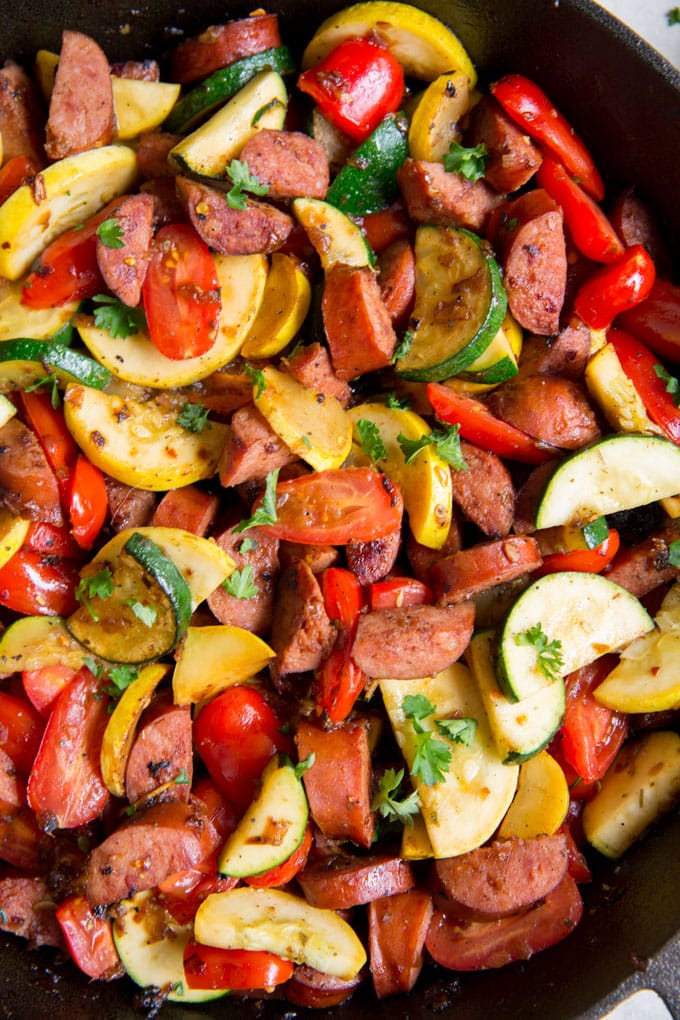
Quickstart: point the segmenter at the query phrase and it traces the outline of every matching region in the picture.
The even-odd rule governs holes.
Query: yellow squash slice
[[[177,661],[173,676],[173,694],[175,704],[182,705],[201,702],[213,697],[229,686],[242,683],[253,677],[275,657],[275,652],[258,636],[240,627],[220,625],[219,626],[189,627],[176,657]]]
[[[145,490],[162,491],[179,488],[214,475],[226,435],[226,426],[216,422],[199,433],[189,432],[176,423],[177,410],[169,409],[152,399],[145,402],[125,398],[78,385],[67,387],[64,399],[64,410],[67,426],[80,447],[92,463],[119,481]]]
[[[143,668],[136,679],[123,691],[110,717],[103,735],[100,756],[100,764],[103,781],[110,793],[117,797],[125,797],[125,774],[129,755],[134,741],[137,725],[144,710],[149,704],[156,688],[169,669],[167,665],[153,664]]]
[[[1,508],[0,513],[0,567],[4,565],[23,545],[30,526],[30,521],[12,514],[5,508]]]
[[[459,122],[467,111],[469,104],[469,80],[465,73],[459,71],[441,75],[431,82],[420,98],[411,119],[408,135],[409,155],[414,159],[430,161],[441,161],[453,142],[459,138]]]
[[[137,175],[136,155],[132,149],[124,145],[109,145],[67,157],[48,166],[41,174],[44,197],[37,203],[32,188],[27,184],[21,185],[0,207],[0,275],[15,281],[26,272],[33,261],[49,243],[66,230],[75,227],[102,208],[105,204],[131,187]]]
[[[259,310],[241,350],[243,357],[261,359],[272,357],[280,352],[295,336],[302,325],[310,306],[311,298],[311,288],[308,278],[292,257],[276,251],[271,258],[271,266]]]
[[[119,141],[129,140],[137,137],[143,132],[152,130],[163,123],[178,99],[182,87],[178,84],[154,81],[138,80],[113,76],[111,79],[116,123],[116,135]]]
[[[553,834],[564,822],[569,805],[569,790],[562,768],[545,750],[521,764],[516,795],[498,831],[498,837],[502,839],[516,838],[529,839],[545,834]]]
[[[0,280],[0,341],[18,338],[45,339],[58,332],[71,318],[77,309],[78,301],[68,302],[48,309],[33,309],[21,304],[23,281]]]

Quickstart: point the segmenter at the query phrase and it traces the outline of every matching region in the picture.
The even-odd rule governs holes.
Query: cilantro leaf
[[[109,672],[109,678],[110,682],[104,689],[112,698],[118,698],[128,686],[138,678],[139,674],[139,667],[123,664],[119,664],[111,668]]]
[[[213,427],[208,419],[209,410],[198,402],[185,402],[182,407],[176,419],[176,424],[192,433],[200,433],[207,429],[208,431]]]
[[[533,647],[536,652],[538,669],[547,679],[553,681],[559,678],[561,669],[564,664],[561,641],[559,639],[549,640],[547,636],[543,631],[541,623],[539,622],[525,631],[515,635],[515,642],[519,645],[527,645]]]
[[[409,464],[413,461],[420,451],[431,445],[435,447],[437,454],[446,462],[457,470],[468,470],[460,448],[459,425],[451,425],[445,424],[418,438],[412,440],[401,434],[396,438],[404,455],[405,463]]]
[[[250,174],[247,163],[233,158],[227,168],[227,174],[233,185],[226,197],[228,205],[232,208],[242,210],[246,209],[246,201],[243,193],[247,191],[260,196],[265,195],[269,189],[268,185],[260,182],[257,176]]]
[[[155,623],[157,616],[157,612],[155,608],[144,604],[135,599],[131,598],[124,603],[129,606],[134,614],[145,626],[150,627]]]
[[[58,387],[58,377],[54,374],[50,373],[34,382],[28,386],[24,387],[25,393],[31,393],[44,386],[48,386],[51,388],[50,397],[50,401],[51,405],[55,410],[59,407],[61,402]]]
[[[420,720],[426,718],[434,713],[435,708],[426,696],[419,694],[417,695],[406,695],[402,701],[402,708],[406,716],[411,719]]]
[[[666,392],[671,396],[676,407],[680,405],[680,383],[677,378],[673,376],[660,364],[656,363],[654,366],[654,372],[659,379],[666,383]]]
[[[237,551],[242,555],[244,555],[253,550],[257,548],[257,543],[251,536],[246,536],[242,541]]]
[[[404,775],[404,769],[400,769],[397,773],[394,769],[387,769],[380,779],[377,792],[374,797],[371,805],[371,809],[378,812],[384,819],[399,821],[410,826],[413,826],[413,816],[419,812],[419,797],[417,791],[413,791],[400,799],[396,797],[402,793],[400,788]]]
[[[410,408],[410,400],[405,396],[401,396],[395,393],[390,393],[386,400],[386,406],[391,409],[395,409],[400,410]]]
[[[182,767],[173,781],[175,785],[188,785],[190,780],[186,768]]]
[[[250,518],[240,522],[233,529],[235,533],[240,533],[254,526],[274,524],[277,520],[276,499],[276,491],[279,469],[275,469],[266,476],[265,492],[261,503]]]
[[[247,363],[245,366],[245,372],[251,380],[255,389],[254,396],[257,400],[266,389],[266,382],[264,374],[261,370],[257,369]]]
[[[222,586],[228,594],[240,599],[250,599],[255,597],[259,592],[258,587],[254,584],[253,577],[253,568],[251,564],[246,564],[242,570],[234,570],[231,575],[222,582]]]
[[[94,316],[95,326],[108,331],[115,338],[126,338],[137,333],[146,328],[147,324],[144,312],[141,308],[133,308],[124,304],[116,298],[105,294],[94,295],[93,301],[100,306],[95,309]]]
[[[483,143],[471,148],[466,148],[454,140],[451,144],[448,152],[444,155],[443,162],[446,171],[455,173],[472,183],[483,177],[487,158],[487,149]]]
[[[125,246],[123,239],[123,230],[118,220],[112,217],[105,220],[100,224],[96,231],[97,235],[105,247],[119,249]]]
[[[103,599],[110,597],[114,590],[113,577],[109,568],[105,567],[94,575],[82,577],[75,591],[75,596],[87,610],[94,622],[99,622],[99,616],[91,605],[89,600],[96,597]]]
[[[356,427],[360,439],[363,452],[377,462],[377,461],[385,458],[387,453],[386,448],[378,427],[375,423],[367,419],[362,418],[357,421]]]
[[[435,708],[424,695],[406,695],[402,701],[402,708],[406,717],[410,718],[416,739],[416,751],[411,769],[411,775],[419,777],[425,785],[435,785],[443,780],[450,764],[452,755],[450,747],[442,741],[436,739],[432,730],[424,728],[421,724],[422,720],[433,714]]]
[[[442,719],[437,720],[437,728],[453,742],[462,744],[466,746],[470,746],[474,738],[477,726],[477,722],[474,718],[468,717],[460,717],[462,718]]]
[[[392,363],[393,363],[402,358],[407,354],[412,344],[414,337],[414,332],[411,330],[406,330],[401,340],[395,347],[392,357]]]

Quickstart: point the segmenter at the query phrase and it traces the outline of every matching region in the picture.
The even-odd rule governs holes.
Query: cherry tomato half
[[[434,604],[434,597],[432,591],[422,582],[414,578],[406,577],[392,577],[370,584],[368,598],[371,611],[395,608]]]
[[[118,975],[122,969],[113,938],[111,921],[95,914],[84,896],[77,894],[69,897],[61,902],[56,911],[56,918],[62,930],[71,958],[81,970],[91,978],[97,980],[107,980]]]
[[[234,949],[226,949],[204,945],[191,940],[187,944],[184,951],[184,974],[189,988],[208,989],[227,989],[231,990],[271,988],[288,980],[292,975],[294,966],[292,962],[265,951]]]
[[[68,506],[73,535],[81,548],[90,549],[105,523],[108,512],[108,497],[103,473],[81,453],[78,458],[70,480]]]
[[[32,704],[22,698],[18,698],[4,691],[0,691],[0,749],[4,750],[20,773],[25,776],[29,774],[41,741],[44,729],[44,721]]]
[[[75,589],[79,582],[78,565],[75,561],[33,551],[24,544],[0,569],[0,604],[25,615],[47,615],[66,616],[76,608]]]
[[[307,860],[313,841],[312,825],[308,825],[301,843],[285,862],[260,874],[248,876],[245,880],[248,885],[258,888],[266,888],[281,887],[289,883],[304,866]]]
[[[628,728],[627,716],[600,705],[593,696],[593,691],[617,663],[614,656],[606,656],[576,671],[565,678],[566,690],[566,710],[561,732],[561,753],[585,783],[593,783],[602,778],[618,752],[627,734]]]

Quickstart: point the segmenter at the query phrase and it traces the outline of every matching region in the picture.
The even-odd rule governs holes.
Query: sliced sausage
[[[534,189],[504,206],[497,241],[502,257],[509,308],[516,319],[526,329],[540,335],[553,335],[559,331],[560,315],[564,303],[567,277],[567,259],[562,210],[543,189]]]
[[[7,61],[0,70],[0,134],[3,146],[3,160],[5,164],[16,156],[27,156],[36,170],[44,167],[46,161],[42,138],[45,116],[35,85],[20,66],[12,61]]]
[[[283,570],[301,560],[307,563],[312,573],[317,574],[336,564],[339,558],[339,553],[336,547],[327,545],[315,545],[282,541],[279,550],[280,562]]]
[[[97,264],[108,289],[121,301],[128,306],[135,307],[140,303],[142,286],[150,259],[154,214],[154,200],[150,194],[135,194],[124,198],[112,211],[111,218],[115,219],[120,230],[121,247],[113,247],[106,244],[101,236],[97,236],[96,247]]]
[[[154,202],[154,222],[157,228],[164,225],[175,223],[185,223],[187,219],[184,208],[177,195],[174,177],[158,177],[141,183],[140,191],[151,196]]]
[[[487,404],[491,411],[498,417],[543,443],[560,449],[575,450],[600,437],[600,430],[595,413],[581,384],[560,377],[543,375],[532,375],[513,379],[503,384],[489,394]]]
[[[501,967],[514,961],[529,959],[533,954],[559,942],[571,932],[582,916],[583,904],[577,885],[568,873],[556,888],[532,908],[499,920],[479,921],[461,921],[440,908],[435,909],[426,940],[426,948],[434,960],[442,966],[455,971],[472,971]]]
[[[317,669],[330,652],[336,639],[336,631],[328,617],[319,583],[307,564],[303,561],[299,561],[281,574],[276,591],[270,644],[277,654],[277,659],[271,670],[274,679],[290,673],[299,673]]]
[[[446,171],[441,163],[407,158],[397,172],[397,178],[405,205],[411,218],[417,223],[432,223],[445,226],[464,227],[477,232],[483,231],[491,211],[503,200],[481,179],[472,183],[459,175]]]
[[[250,404],[236,411],[233,415],[221,454],[218,468],[220,483],[225,487],[238,485],[246,481],[264,478],[272,471],[298,459],[283,440],[271,428],[267,421],[257,408]]]
[[[367,267],[357,268],[336,264],[326,273],[322,304],[323,322],[334,370],[340,380],[349,380],[364,373],[387,367],[391,362],[397,340],[388,311],[382,299],[378,282],[372,270]]]
[[[282,359],[281,367],[300,383],[314,392],[334,397],[339,400],[343,407],[347,407],[352,401],[352,392],[347,382],[338,378],[334,372],[328,350],[319,343],[314,343],[298,347],[289,357]]]
[[[145,59],[141,61],[130,60],[111,64],[111,74],[114,76],[127,79],[158,82],[160,79],[160,68],[158,62],[153,59]]]
[[[367,585],[381,580],[392,570],[398,555],[401,544],[401,531],[398,530],[380,538],[364,542],[349,542],[346,547],[347,564],[361,585]]]
[[[48,462],[42,447],[32,430],[14,416],[0,430],[0,503],[14,514],[60,526],[64,523],[57,479]]]
[[[680,569],[670,563],[669,545],[680,538],[680,527],[674,522],[634,545],[623,546],[616,555],[606,573],[608,578],[626,589],[639,598],[651,592],[661,584],[672,580],[680,575]]]
[[[442,605],[453,605],[479,594],[487,589],[506,583],[531,572],[541,566],[542,558],[536,541],[531,536],[510,536],[503,539],[479,544],[439,560],[430,570],[430,580],[436,597]]]
[[[245,209],[231,208],[226,201],[224,193],[216,189],[181,176],[175,179],[178,195],[195,230],[212,249],[222,254],[243,255],[258,253],[271,253],[282,246],[293,227],[292,217],[268,203],[247,199]]]
[[[540,150],[505,112],[497,101],[490,96],[484,96],[472,109],[466,139],[467,144],[471,146],[482,144],[486,147],[487,157],[483,178],[499,193],[512,193],[528,182],[538,169],[542,161]]]
[[[164,527],[180,528],[202,537],[209,531],[215,521],[219,507],[219,498],[193,485],[189,485],[179,489],[169,491],[163,496],[152,517],[152,525]]]
[[[215,71],[245,57],[273,48],[281,46],[281,37],[279,32],[277,15],[259,12],[243,19],[230,21],[225,24],[211,26],[197,37],[187,40],[178,46],[171,55],[171,76],[174,81],[184,84],[206,77]]]
[[[342,855],[319,861],[307,866],[297,877],[308,902],[317,907],[335,910],[346,909],[367,903],[380,898],[405,892],[414,887],[415,881],[410,865],[401,858],[387,854],[376,854],[365,857],[357,858]]]
[[[328,157],[323,145],[302,132],[262,129],[249,139],[241,151],[239,159],[247,164],[249,172],[259,179],[260,184],[267,185],[267,198],[277,201],[305,196],[321,199],[325,198],[328,189],[330,176]]]
[[[568,863],[567,841],[565,835],[559,833],[552,835],[542,835],[530,840],[514,839],[498,841],[456,857],[434,861],[434,871],[449,901],[467,911],[497,917],[522,910],[544,897],[554,889],[566,874]]]
[[[128,528],[146,526],[151,522],[158,498],[156,493],[135,488],[110,477],[106,475],[105,482],[109,508],[110,522],[115,531],[121,531]]]
[[[212,410],[218,415],[226,418],[241,407],[252,403],[253,391],[252,379],[242,370],[220,370],[212,373],[208,377],[181,390],[182,397],[189,401],[201,403]]]
[[[14,762],[4,748],[0,747],[0,801],[8,804],[12,807],[20,807],[26,803],[26,796],[25,783],[18,773]]]
[[[127,762],[125,774],[125,787],[127,799],[133,804],[162,785],[169,784],[163,794],[164,799],[189,800],[193,771],[193,757],[191,712],[188,706],[174,705],[169,695],[158,696],[142,716]]]
[[[559,463],[557,460],[551,460],[539,465],[532,470],[518,490],[515,505],[513,529],[517,534],[527,534],[536,530],[536,514],[539,502],[550,478]]]
[[[65,949],[64,941],[60,927],[55,915],[56,907],[44,880],[36,876],[23,876],[17,872],[0,876],[0,929],[28,939],[31,948],[45,945]]]
[[[141,135],[138,142],[136,151],[137,157],[137,166],[141,176],[148,179],[172,177],[177,176],[177,171],[173,164],[168,160],[168,153],[181,141],[181,136],[167,132],[151,131]]]
[[[0,801],[0,860],[30,874],[42,874],[47,870],[46,866],[51,853],[52,837],[45,835],[38,826],[33,811],[26,807],[18,807],[5,801]]]
[[[451,471],[453,499],[469,520],[473,522],[489,537],[503,537],[509,533],[513,522],[515,496],[514,487],[510,473],[498,456],[463,440],[460,444],[466,470]]]
[[[366,720],[347,721],[328,731],[314,723],[302,719],[296,732],[295,739],[300,761],[314,755],[313,764],[302,776],[313,820],[326,838],[340,840],[350,840],[364,847],[371,847],[374,835],[374,814],[371,809],[371,792],[372,772],[369,728]]]
[[[186,803],[176,800],[155,805],[142,812],[138,812],[126,821],[90,853],[84,873],[84,889],[86,897],[92,907],[108,905],[157,885],[171,874],[191,868],[203,861],[219,846],[221,839],[216,829],[210,821],[201,802]]]
[[[352,659],[369,677],[403,679],[430,676],[446,668],[459,658],[467,646],[472,634],[474,619],[474,606],[470,603],[454,607],[425,605],[373,611],[360,616],[351,653]]]
[[[382,252],[379,258],[379,277],[381,296],[395,329],[399,330],[405,327],[412,311],[415,298],[415,253],[408,239],[402,238],[395,241]]]
[[[62,45],[49,107],[45,148],[50,158],[56,160],[93,148],[109,144],[113,138],[114,124],[114,110],[110,70],[106,55],[95,41],[82,33],[68,30],[62,34]]]
[[[207,602],[211,611],[221,624],[241,627],[260,635],[268,633],[271,626],[275,586],[279,568],[278,550],[279,540],[268,535],[259,528],[255,527],[242,534],[230,528],[215,536],[217,545],[233,559],[236,569],[241,571],[248,565],[252,570],[252,579],[258,593],[251,598],[243,599],[232,595],[221,586],[208,596]]]
[[[296,967],[292,977],[281,989],[287,1001],[306,1008],[327,1009],[340,1004],[350,997],[363,981],[361,972],[348,981],[318,971],[306,965],[301,965]]]
[[[524,338],[519,364],[519,375],[524,376],[542,374],[562,376],[572,381],[581,381],[590,355],[591,340],[589,327],[578,318],[570,322],[554,337],[529,335]]]
[[[422,889],[412,889],[406,892],[371,901],[368,909],[369,931],[370,970],[376,995],[380,999],[391,995],[411,991],[422,969],[425,941],[433,913],[432,897]]]
[[[461,525],[454,505],[451,525],[445,541],[441,548],[437,550],[424,546],[417,542],[410,531],[406,540],[406,554],[414,576],[423,583],[428,584],[430,567],[440,559],[457,551],[462,547],[462,536]]]
[[[639,243],[645,247],[654,261],[658,275],[663,278],[672,276],[672,259],[659,229],[658,223],[651,210],[636,193],[633,188],[627,188],[619,195],[609,214],[610,223],[626,248]]]

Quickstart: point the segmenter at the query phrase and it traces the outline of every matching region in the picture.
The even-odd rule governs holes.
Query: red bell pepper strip
[[[634,335],[659,356],[680,363],[680,287],[657,277],[647,298],[618,317],[617,323]]]
[[[21,404],[27,420],[38,438],[50,466],[58,481],[62,504],[67,507],[70,481],[79,453],[78,446],[67,428],[62,409],[53,407],[49,395],[42,392],[30,392],[22,391],[19,395]]]
[[[655,278],[655,269],[653,261],[643,246],[636,244],[627,249],[621,258],[595,271],[578,290],[574,304],[575,311],[588,326],[595,329],[607,329],[618,315],[632,308],[641,302],[650,294]]]
[[[231,990],[269,988],[285,982],[292,976],[294,968],[293,963],[267,951],[235,949],[226,949],[205,945],[189,940],[184,951],[184,974],[188,988],[209,989],[227,989]]]
[[[359,616],[364,604],[363,592],[354,574],[342,568],[330,567],[320,577],[326,612],[339,629],[334,647],[317,672],[314,685],[314,698],[317,711],[332,723],[342,722],[349,714],[366,681],[366,675],[351,659],[351,649]]]
[[[75,589],[79,582],[78,565],[76,561],[36,552],[24,545],[0,569],[0,604],[25,615],[68,615],[76,608]]]
[[[537,141],[562,164],[565,168],[597,202],[604,198],[604,187],[601,177],[587,148],[564,117],[540,88],[528,78],[518,74],[509,74],[490,86],[490,90],[506,112],[528,135]]]
[[[67,526],[59,526],[44,522],[31,522],[23,546],[36,552],[71,559],[79,559],[81,555],[81,550],[69,533]]]
[[[84,973],[94,980],[108,980],[120,976],[122,969],[113,938],[111,921],[95,914],[84,896],[75,894],[62,901],[56,911],[56,918],[62,930],[71,958]]]
[[[29,158],[23,155],[18,155],[9,159],[0,171],[0,204],[4,203],[20,186],[34,178],[37,173],[37,169]]]
[[[427,396],[438,418],[450,424],[459,424],[461,437],[482,448],[509,459],[531,464],[540,464],[559,454],[554,448],[544,446],[527,434],[495,417],[484,404],[470,397],[459,394],[441,383],[428,383]]]
[[[542,565],[532,574],[532,578],[538,578],[550,573],[566,571],[579,571],[593,573],[600,573],[612,561],[620,546],[620,538],[618,532],[614,529],[610,529],[608,536],[598,545],[591,549],[578,549],[567,552],[552,553],[545,556]]]
[[[81,548],[90,549],[105,523],[108,512],[108,497],[103,473],[81,453],[78,458],[70,480],[68,509],[73,535]]]
[[[669,382],[675,382],[660,364],[656,356],[629,334],[621,330],[611,328],[606,337],[614,348],[624,372],[632,383],[652,421],[661,428],[666,436],[676,444],[680,444],[680,410],[667,386]]]
[[[16,697],[4,691],[0,691],[0,747],[11,759],[18,772],[25,777],[29,774],[41,741],[45,724],[37,710],[25,699]]]
[[[354,38],[342,42],[314,67],[302,73],[298,80],[298,88],[314,99],[323,115],[354,141],[360,143],[376,128],[386,115],[399,109],[404,93],[404,77],[402,67],[389,50],[365,38]]]
[[[562,165],[551,157],[545,156],[536,176],[536,184],[542,188],[561,206],[566,224],[577,249],[588,258],[598,262],[613,262],[624,254],[624,247],[603,211],[581,186],[571,178]]]
[[[406,577],[391,577],[381,581],[372,583],[369,588],[368,598],[371,611],[433,604],[434,596],[430,588],[422,582],[414,578]]]

